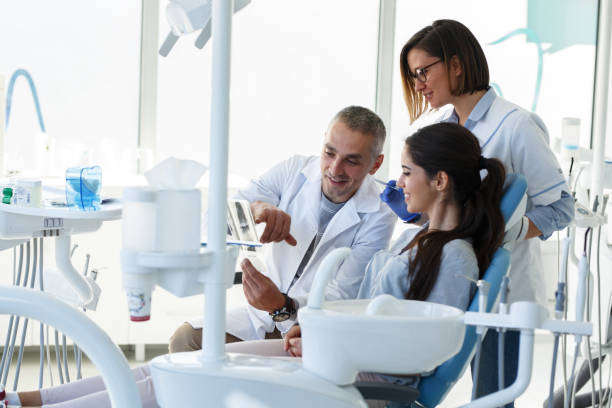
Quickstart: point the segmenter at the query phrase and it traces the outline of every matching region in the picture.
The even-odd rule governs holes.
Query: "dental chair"
[[[435,369],[432,375],[422,377],[417,388],[396,385],[377,382],[356,382],[355,386],[365,399],[378,400],[386,400],[406,404],[413,403],[417,406],[432,408],[438,405],[446,396],[452,387],[461,377],[470,364],[476,349],[477,341],[476,326],[467,326],[463,345],[459,353]],[[501,201],[501,211],[506,223],[506,230],[525,213],[527,183],[523,175],[509,174],[506,179],[503,195]],[[510,252],[501,246],[496,251],[490,264],[482,278],[490,285],[487,301],[486,312],[491,312],[495,305],[499,296],[502,281],[510,266]],[[469,306],[468,311],[478,312],[478,291],[474,296]]]

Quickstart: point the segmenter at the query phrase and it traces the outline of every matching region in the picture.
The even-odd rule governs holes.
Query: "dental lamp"
[[[166,8],[166,18],[172,30],[167,36],[159,51],[160,56],[166,57],[178,40],[180,36],[190,34],[199,30],[200,32],[195,42],[195,46],[199,49],[203,48],[210,38],[211,34],[211,0],[171,0]],[[250,0],[234,0],[234,13],[240,10],[250,3]]]

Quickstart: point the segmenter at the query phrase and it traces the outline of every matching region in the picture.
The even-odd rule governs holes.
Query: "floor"
[[[515,404],[517,408],[525,408],[540,407],[547,397],[549,385],[552,347],[552,337],[544,333],[536,335],[534,354],[534,367],[531,382],[528,388]],[[38,367],[39,357],[37,348],[30,348],[25,354],[17,390],[28,390],[38,388]],[[456,407],[469,401],[471,389],[471,379],[468,371],[460,380],[451,391],[440,407],[444,408]],[[147,346],[145,357],[147,361],[158,355],[166,354],[166,346]],[[82,367],[82,373],[84,377],[97,374],[97,369],[84,357]],[[135,360],[135,347],[123,347],[122,349],[126,355],[131,366],[136,366],[143,363]],[[69,375],[73,381],[76,376],[73,353],[69,348]],[[15,369],[14,361],[8,379],[8,389],[12,388]],[[556,377],[556,386],[562,385],[561,364],[559,364]],[[54,384],[58,382],[57,367],[52,359]],[[605,383],[608,379],[608,367],[606,364],[603,371]],[[49,375],[48,368],[45,368],[45,384],[49,385]],[[572,359],[568,358],[568,366]]]

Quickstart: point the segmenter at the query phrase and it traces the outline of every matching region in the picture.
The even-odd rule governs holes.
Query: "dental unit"
[[[170,0],[166,11],[171,30],[158,53],[166,57],[181,36],[199,32],[195,45],[201,49],[211,37],[213,53],[207,243],[201,246],[201,191],[194,186],[206,170],[191,163],[189,170],[168,171],[179,163],[167,162],[165,172],[151,175],[148,187],[128,187],[123,190],[122,203],[101,203],[97,212],[72,211],[68,208],[34,207],[0,204],[0,250],[19,247],[30,252],[30,239],[34,238],[32,266],[27,259],[22,287],[0,286],[0,313],[40,320],[68,335],[98,368],[108,389],[113,407],[140,407],[140,399],[124,356],[108,335],[81,311],[96,310],[101,291],[93,274],[80,273],[71,262],[71,235],[97,231],[105,221],[123,219],[121,259],[122,281],[133,322],[150,320],[152,293],[158,285],[178,297],[203,294],[205,323],[201,352],[168,354],[153,359],[150,363],[158,404],[163,407],[190,406],[204,402],[213,407],[271,407],[280,400],[291,401],[292,407],[366,407],[367,396],[418,402],[427,407],[436,406],[479,351],[480,342],[488,329],[500,331],[499,354],[503,354],[503,333],[508,330],[520,330],[520,361],[516,382],[503,390],[503,365],[499,371],[500,391],[468,402],[462,407],[497,407],[513,401],[524,392],[531,380],[535,330],[544,330],[554,334],[553,361],[548,406],[553,407],[555,369],[561,336],[575,335],[572,374],[580,351],[594,333],[589,316],[594,288],[588,246],[593,240],[591,232],[606,223],[604,210],[580,205],[574,228],[563,245],[554,316],[550,320],[545,309],[530,301],[507,305],[509,256],[506,248],[500,248],[483,280],[477,282],[478,292],[468,312],[435,303],[397,299],[386,294],[367,300],[325,301],[325,287],[351,249],[336,249],[323,262],[316,275],[307,304],[298,311],[303,337],[303,359],[299,361],[224,352],[226,292],[233,285],[240,246],[254,246],[251,240],[227,241],[230,55],[232,15],[247,5],[251,0]],[[32,290],[37,284],[42,288],[42,241],[50,236],[54,239],[57,268],[79,298],[73,306],[46,293]],[[356,383],[357,373],[367,371],[393,374],[426,373],[417,389],[405,389]],[[523,179],[510,177],[508,200],[512,199],[504,214],[508,227],[522,217],[526,208],[526,185]],[[567,320],[568,263],[575,263],[578,269],[573,321]],[[603,201],[602,157],[595,157],[592,195]],[[584,245],[579,259],[572,250],[577,236],[576,227],[585,229]],[[599,108],[595,129],[603,134],[606,113]],[[3,366],[11,364],[3,354],[0,375],[6,377]],[[176,184],[177,174],[190,174],[186,181]],[[246,255],[258,263],[256,252]],[[574,376],[567,390],[573,394]],[[164,174],[175,175],[160,182]],[[609,32],[602,44],[609,45]],[[19,325],[18,317],[9,324]],[[0,122],[4,111],[0,103]]]

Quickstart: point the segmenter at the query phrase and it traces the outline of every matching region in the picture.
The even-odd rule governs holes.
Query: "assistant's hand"
[[[282,308],[285,304],[285,298],[273,281],[258,271],[254,267],[248,259],[244,259],[241,263],[241,268],[243,272],[242,281],[244,294],[249,304],[257,309],[269,312]]]
[[[403,190],[401,188],[397,189],[395,180],[389,180],[386,187],[380,195],[381,200],[387,204],[396,215],[405,222],[414,222],[418,221],[421,215],[418,213],[411,213],[407,211]]]
[[[284,350],[294,357],[302,357],[301,336],[301,329],[299,324],[294,324],[286,334],[284,338]]]
[[[266,226],[260,238],[260,242],[264,243],[273,242],[279,242],[284,241],[291,246],[295,246],[297,242],[294,237],[290,234],[291,216],[286,213],[275,206],[261,201],[256,201],[250,204],[255,223],[258,224],[264,222]]]

